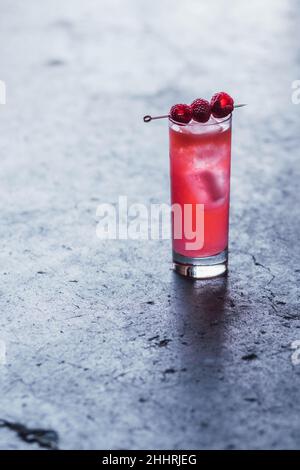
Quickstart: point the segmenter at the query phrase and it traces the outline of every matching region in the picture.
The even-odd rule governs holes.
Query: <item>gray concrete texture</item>
[[[300,6],[296,0],[241,1],[107,0],[0,1],[0,79],[7,83],[7,104],[0,106],[1,303],[0,340],[6,344],[7,360],[0,368],[0,448],[5,449],[141,449],[193,449],[300,448],[300,366],[291,362],[292,342],[300,339],[299,284],[299,134],[300,106],[291,103],[292,81],[300,78],[299,33]],[[165,113],[172,104],[210,96],[216,91],[226,90],[239,102],[248,102],[248,107],[234,112],[230,252],[230,271],[227,279],[190,282],[172,273],[170,241],[100,241],[96,236],[96,207],[101,202],[117,203],[119,195],[127,195],[130,202],[167,202],[169,198],[167,122],[142,123],[142,115]]]

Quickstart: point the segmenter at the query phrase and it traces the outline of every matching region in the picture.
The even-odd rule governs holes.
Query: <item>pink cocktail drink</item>
[[[174,221],[175,212],[173,212],[172,228],[173,232],[173,255],[174,269],[181,273],[193,277],[210,277],[224,273],[227,268],[227,259],[229,208],[230,181],[231,141],[231,115],[223,119],[216,119],[212,117],[207,123],[200,123],[193,121],[186,125],[181,125],[169,119],[170,153],[171,194],[172,205],[180,206],[182,217],[182,228],[180,236],[174,231],[174,227],[178,227]],[[186,235],[184,227],[190,225],[195,233],[201,230],[201,243],[191,244],[191,237]],[[190,205],[190,211],[185,210],[186,205]],[[202,209],[197,214],[197,206]],[[185,220],[188,216],[189,220]],[[199,219],[201,223],[199,227]]]

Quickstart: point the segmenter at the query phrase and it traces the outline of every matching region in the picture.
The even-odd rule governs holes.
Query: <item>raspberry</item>
[[[207,100],[199,98],[199,99],[194,100],[191,105],[192,111],[192,116],[195,121],[202,123],[204,123],[208,121],[210,117],[211,113],[210,103]]]
[[[233,111],[234,107],[234,101],[231,97],[231,96],[224,92],[220,92],[213,95],[213,96],[210,103],[211,107],[211,111],[214,117],[219,118],[223,118],[230,114]]]
[[[171,119],[177,122],[186,124],[190,122],[192,118],[192,110],[190,106],[186,104],[177,104],[173,106],[172,106],[170,110],[170,115]]]

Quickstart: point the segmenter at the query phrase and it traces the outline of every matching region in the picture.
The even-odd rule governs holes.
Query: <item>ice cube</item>
[[[193,161],[194,168],[200,168],[204,169],[207,168],[211,168],[216,165],[224,158],[226,158],[227,154],[227,149],[225,145],[216,145],[213,143],[203,145],[200,147],[196,147],[194,152]]]
[[[201,203],[208,203],[217,202],[224,198],[226,193],[226,189],[222,183],[222,177],[208,170],[204,170],[202,171],[198,171],[190,175],[190,180],[195,199]]]
[[[190,133],[195,134],[203,134],[218,133],[222,131],[222,126],[212,117],[205,123],[199,123],[195,121],[191,121],[191,122],[187,128]]]

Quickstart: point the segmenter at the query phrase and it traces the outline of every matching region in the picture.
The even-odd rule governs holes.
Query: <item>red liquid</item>
[[[171,203],[181,205],[184,227],[184,204],[192,204],[192,226],[196,227],[195,204],[204,204],[204,242],[201,249],[187,249],[186,244],[192,241],[185,237],[184,231],[181,239],[174,239],[174,219],[173,223],[173,251],[188,257],[204,257],[216,255],[224,250],[228,244],[229,196],[230,188],[231,125],[231,120],[227,119],[218,124],[215,120],[213,125],[205,125],[193,122],[185,126],[179,126],[171,122],[169,131],[170,141]]]

